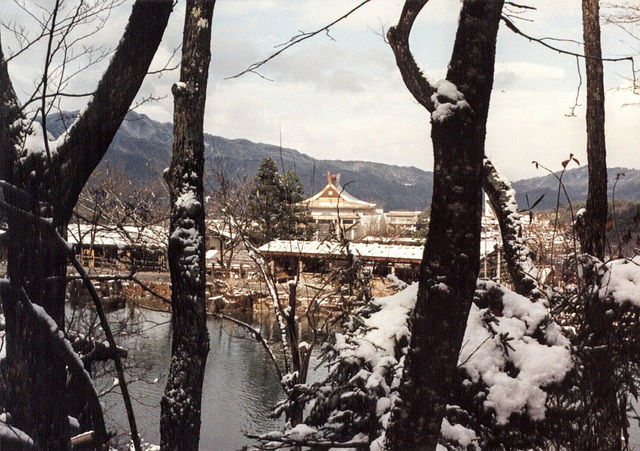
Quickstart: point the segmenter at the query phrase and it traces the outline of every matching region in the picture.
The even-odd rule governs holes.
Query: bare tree
[[[49,141],[45,119],[41,128],[33,119],[26,118],[25,107],[17,97],[7,69],[7,62],[0,48],[0,178],[16,189],[4,190],[5,201],[17,210],[34,213],[29,216],[10,212],[7,218],[9,243],[7,273],[12,285],[2,295],[6,322],[7,356],[2,367],[3,382],[7,390],[5,406],[12,416],[15,425],[32,437],[39,449],[70,449],[67,405],[63,396],[67,374],[64,362],[50,352],[51,340],[50,332],[25,311],[23,294],[63,331],[67,256],[62,248],[51,244],[51,235],[36,218],[45,218],[63,237],[80,192],[94,169],[102,158],[140,87],[164,32],[173,4],[172,0],[150,1],[138,0],[133,6],[128,25],[103,77],[92,95],[91,101],[72,127],[56,141]],[[59,31],[56,17],[61,1],[56,1],[49,21],[45,24],[47,37],[51,38]],[[43,85],[35,97],[40,100],[48,98],[50,91]],[[53,47],[51,45],[45,59],[47,65]],[[41,117],[47,114],[48,108],[43,108],[39,113]],[[50,83],[45,71],[42,84]]]
[[[248,236],[251,223],[251,219],[248,213],[248,200],[252,182],[244,171],[234,174],[230,174],[228,162],[217,152],[210,166],[212,184],[208,188],[207,230],[218,236],[221,245],[217,257],[217,262],[223,270],[229,270],[237,254],[237,250],[243,246],[242,236]]]
[[[207,84],[211,54],[210,46],[212,22],[215,0],[188,0],[185,15],[180,81],[171,88],[174,98],[174,136],[172,161],[166,176],[170,190],[171,208],[169,247],[169,263],[172,287],[171,303],[172,307],[172,356],[165,391],[161,401],[161,448],[167,450],[198,450],[200,436],[202,387],[207,356],[209,350],[209,339],[206,323],[205,279],[206,275],[205,248],[205,217],[203,193],[204,153],[204,138],[203,127]]]
[[[605,98],[600,25],[599,0],[582,0],[582,15],[587,88],[586,95],[587,99],[586,118],[588,168],[588,193],[585,212],[577,218],[576,230],[583,252],[603,261],[605,256],[606,227],[608,214],[606,149],[605,132]],[[620,385],[616,378],[616,362],[610,356],[611,336],[608,307],[598,295],[583,295],[584,301],[584,312],[583,323],[580,327],[584,334],[584,342],[590,344],[579,353],[584,365],[584,376],[582,382],[586,391],[592,396],[588,413],[594,415],[594,420],[584,428],[582,446],[600,449],[612,449],[621,447],[621,431],[626,430],[626,412],[619,407],[618,392]],[[585,271],[585,283],[590,283],[591,272]]]
[[[422,73],[409,50],[409,36],[416,18],[428,0],[410,0],[405,2],[398,25],[389,30],[388,38],[405,84],[415,99],[431,113],[431,135],[434,151],[434,188],[429,229],[421,269],[418,297],[412,319],[411,348],[400,393],[403,403],[395,413],[388,436],[391,449],[436,449],[442,421],[451,391],[458,358],[475,289],[479,266],[482,173],[487,117],[492,86],[497,32],[503,5],[501,0],[463,0],[455,43],[446,79],[432,85]]]
[[[599,0],[582,0],[583,28],[587,89],[586,127],[587,131],[587,150],[589,177],[588,194],[584,219],[583,230],[579,230],[581,245],[584,252],[603,260],[605,247],[607,214],[607,176],[605,130],[605,94],[604,89],[599,6]]]
[[[497,217],[502,239],[504,252],[508,267],[514,286],[515,291],[519,294],[532,298],[538,298],[541,294],[538,281],[538,272],[535,266],[533,254],[525,243],[523,235],[523,226],[515,198],[515,193],[508,180],[501,175],[494,164],[489,159],[485,159],[484,167],[483,188]],[[536,201],[530,208],[536,207]]]
[[[70,235],[75,238],[83,253],[83,261],[87,261],[92,268],[104,267],[112,270],[125,268],[132,276],[139,271],[165,268],[166,260],[166,228],[168,217],[168,189],[160,178],[139,186],[132,184],[118,169],[108,168],[95,172],[80,196],[74,212],[74,220],[69,229]],[[115,238],[119,243],[116,256],[113,252],[96,256],[101,235]]]

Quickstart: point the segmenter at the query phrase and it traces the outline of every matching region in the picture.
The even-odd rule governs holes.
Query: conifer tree
[[[262,162],[255,176],[249,199],[249,213],[255,225],[251,233],[251,239],[257,246],[276,239],[298,239],[305,238],[309,233],[310,216],[307,208],[299,203],[304,199],[304,190],[298,174],[292,169],[287,170],[283,175],[278,174],[278,170],[275,162],[271,157],[267,157]]]

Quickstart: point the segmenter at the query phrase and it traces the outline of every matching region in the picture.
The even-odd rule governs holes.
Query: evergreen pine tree
[[[252,229],[251,238],[255,245],[260,245],[276,239],[299,239],[306,238],[311,232],[308,226],[311,218],[307,207],[300,204],[304,197],[304,190],[298,174],[292,169],[287,170],[283,175],[278,174],[277,165],[271,157],[267,157],[262,162],[254,178],[249,201],[249,213],[255,225]]]
[[[278,225],[278,237],[282,239],[291,239],[310,238],[311,230],[310,224],[311,218],[307,205],[300,204],[304,198],[304,189],[298,173],[292,169],[288,169],[281,178],[282,192],[282,201],[280,213],[280,221]]]

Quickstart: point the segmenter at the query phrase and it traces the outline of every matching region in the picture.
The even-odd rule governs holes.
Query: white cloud
[[[495,88],[499,89],[503,87],[516,85],[520,82],[533,82],[537,84],[550,80],[563,80],[566,75],[565,70],[561,67],[547,65],[520,61],[506,63],[504,62],[497,62],[495,65]]]
[[[322,27],[358,4],[358,0],[237,0],[217,3],[213,23],[212,56],[205,127],[208,132],[232,138],[241,138],[276,144],[282,127],[283,143],[317,158],[370,160],[433,169],[427,112],[414,101],[403,84],[390,49],[376,33],[397,23],[402,0],[373,0],[330,31],[331,38],[322,34],[291,48],[260,70],[275,81],[271,82],[250,74],[234,80],[223,79],[268,56],[300,30],[309,31]],[[495,80],[487,136],[487,150],[510,179],[543,175],[530,164],[534,159],[555,168],[572,152],[584,163],[584,105],[577,110],[578,118],[564,117],[574,102],[578,79],[575,59],[529,42],[502,27],[498,43]],[[431,81],[444,78],[455,35],[459,1],[431,0],[416,22],[411,41],[412,53]],[[609,165],[638,167],[638,107],[621,107],[624,103],[639,101],[626,91],[607,91],[607,131]],[[538,37],[549,36],[581,40],[580,0],[566,0],[560,8],[556,0],[537,0],[537,10],[526,13],[535,22],[517,22],[523,29]],[[172,120],[173,101],[169,89],[178,77],[178,71],[148,77],[138,97],[169,95],[164,101],[142,105],[139,111],[163,122]],[[162,67],[181,40],[184,6],[179,2],[152,67]],[[9,67],[18,91],[28,91],[40,72],[41,54],[14,61]],[[130,12],[131,1],[112,14],[107,32],[95,38],[115,48]],[[105,67],[99,66],[82,74],[70,87],[76,91],[93,88]],[[605,65],[607,87],[619,86],[629,71],[623,63]],[[620,37],[605,27],[605,48],[615,52]],[[3,5],[2,19],[12,12]],[[83,101],[65,104],[78,109]],[[576,50],[577,44],[561,43]]]

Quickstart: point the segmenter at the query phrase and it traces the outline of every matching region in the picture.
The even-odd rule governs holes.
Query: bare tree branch
[[[397,66],[399,67],[403,80],[409,91],[419,103],[425,107],[429,112],[433,112],[435,107],[431,97],[435,90],[421,71],[409,49],[409,38],[410,32],[415,21],[422,8],[427,4],[428,0],[406,1],[397,25],[389,29],[387,37],[395,56]]]
[[[549,38],[536,38],[525,33],[516,26],[512,20],[503,15],[502,20],[509,29],[515,33],[524,37],[529,40],[540,44],[545,47],[563,54],[571,55],[580,58],[587,59],[584,54],[571,51],[554,46],[546,42]],[[601,61],[606,62],[616,62],[629,61],[631,65],[633,84],[633,92],[636,93],[636,87],[637,83],[636,78],[635,61],[632,56],[624,56],[626,57],[608,58],[601,58]],[[559,41],[557,38],[553,40]]]
[[[576,91],[576,95],[574,105],[570,108],[570,112],[565,116],[569,117],[576,117],[575,112],[576,109],[579,105],[579,99],[581,88],[583,83],[579,60],[579,56],[576,56],[577,73],[579,78],[579,81],[578,86]]]
[[[290,48],[299,43],[315,36],[323,32],[324,32],[330,37],[328,34],[331,27],[350,16],[352,14],[370,1],[371,0],[364,0],[345,14],[324,27],[312,32],[303,32],[293,37],[286,43],[281,45],[281,49],[261,61],[251,64],[248,68],[237,74],[224,79],[231,79],[238,78],[247,73],[253,73],[263,78],[268,79],[257,72],[258,69]]]

